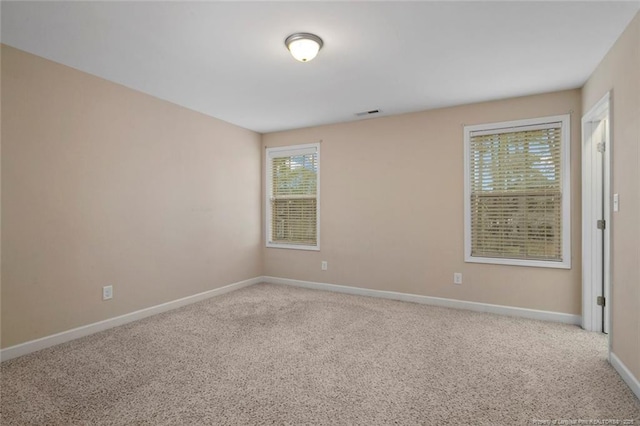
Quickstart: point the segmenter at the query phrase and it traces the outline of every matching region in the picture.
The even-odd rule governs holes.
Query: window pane
[[[272,203],[272,241],[278,243],[316,245],[317,240],[316,223],[316,198],[298,198],[296,199],[275,199]]]
[[[562,211],[561,200],[561,194],[545,195],[532,193],[515,195],[479,195],[472,196],[471,208],[472,248],[472,256],[520,259],[551,260],[560,260],[562,255],[561,224],[560,220]]]
[[[318,196],[317,192],[318,182],[318,152],[307,148],[303,154],[287,155],[301,147],[291,147],[288,151],[278,156],[278,152],[268,153],[270,160],[269,168],[271,181],[269,198],[270,206],[268,228],[268,242],[278,244],[284,244],[288,246],[318,246],[317,227]]]
[[[469,171],[471,235],[471,256],[493,258],[562,261],[562,210],[562,176],[561,169],[562,129],[551,122],[548,129],[537,125],[535,129],[496,132],[484,131],[469,135]]]
[[[317,169],[316,154],[310,154],[298,156],[273,158],[272,162],[273,192],[273,196],[300,195],[306,195],[311,194],[315,195],[317,186]]]

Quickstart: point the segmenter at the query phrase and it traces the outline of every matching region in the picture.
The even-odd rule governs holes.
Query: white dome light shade
[[[323,42],[321,38],[313,34],[307,33],[296,33],[291,35],[285,40],[285,44],[294,58],[301,62],[307,62],[313,60],[323,45]]]

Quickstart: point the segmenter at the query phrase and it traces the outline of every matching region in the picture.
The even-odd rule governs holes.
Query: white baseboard
[[[610,363],[613,367],[620,375],[625,382],[631,389],[638,399],[640,399],[640,381],[632,373],[620,359],[614,353],[610,351],[609,357]]]
[[[435,297],[388,291],[377,290],[331,284],[265,276],[262,281],[269,283],[279,284],[358,295],[391,299],[444,307],[469,310],[511,316],[521,317],[538,320],[557,322],[575,325],[581,325],[581,316],[571,314],[506,306]]]
[[[256,277],[190,296],[168,302],[119,316],[62,332],[13,346],[0,350],[0,360],[4,361],[76,339],[151,316],[187,305],[262,282],[262,277]]]

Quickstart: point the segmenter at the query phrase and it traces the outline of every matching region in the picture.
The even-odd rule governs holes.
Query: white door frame
[[[610,271],[611,257],[610,253],[611,217],[610,211],[611,183],[611,167],[610,163],[612,146],[611,133],[610,92],[596,103],[582,118],[582,296],[582,325],[585,330],[609,332],[611,303],[610,292]],[[605,142],[604,159],[600,164],[596,145]],[[604,311],[597,303],[597,296],[604,296],[606,301]],[[596,223],[600,218],[605,220],[604,232],[597,229]],[[600,276],[605,280],[603,285]],[[601,180],[597,174],[601,172]]]

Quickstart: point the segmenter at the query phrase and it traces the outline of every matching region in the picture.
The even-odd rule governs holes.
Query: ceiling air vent
[[[371,110],[357,113],[355,114],[358,118],[359,117],[367,116],[380,113],[381,111],[377,109],[373,110]]]

